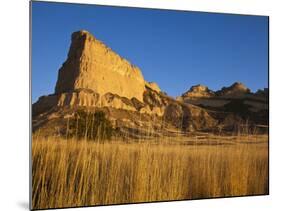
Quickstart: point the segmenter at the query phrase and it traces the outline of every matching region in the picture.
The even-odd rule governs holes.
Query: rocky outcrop
[[[245,120],[250,121],[254,124],[268,124],[268,89],[260,90],[253,94],[246,86],[239,82],[234,82],[230,87],[224,87],[220,90],[216,91],[209,90],[206,86],[198,85],[191,87],[191,89],[183,94],[176,99],[180,102],[195,105],[207,109],[209,114],[213,114],[214,118],[218,120],[221,127],[223,125],[227,128],[235,128],[234,125],[239,124]],[[231,124],[228,122],[232,122]]]
[[[92,35],[86,31],[79,31],[72,34],[72,39],[70,48],[67,59],[59,70],[58,78],[55,89],[55,94],[59,94],[67,92],[71,92],[78,89],[89,89],[101,95],[108,93],[116,94],[123,97],[130,99],[134,97],[141,101],[143,100],[143,93],[145,90],[145,81],[139,68],[133,65],[121,57]]]
[[[161,92],[161,90],[158,85],[157,83],[153,82],[147,82],[145,83],[146,87],[147,87],[157,92]]]
[[[257,96],[268,97],[269,96],[269,92],[268,88],[264,88],[262,91],[261,89],[257,90],[258,91],[254,94]]]
[[[181,101],[185,101],[187,99],[195,99],[212,98],[216,97],[227,98],[231,98],[244,97],[250,94],[251,94],[251,92],[249,88],[248,88],[243,84],[239,82],[234,82],[231,86],[227,87],[223,87],[223,88],[217,91],[213,91],[208,88],[207,86],[201,85],[196,85],[191,87],[188,91],[184,93],[179,97],[176,98]]]
[[[54,107],[62,107],[60,108],[69,107],[76,108],[80,107],[89,108],[96,108],[109,107],[117,109],[121,109],[129,111],[138,111],[142,113],[159,115],[160,116],[162,115],[163,111],[162,112],[158,110],[160,106],[150,106],[142,102],[135,98],[129,99],[125,97],[122,97],[116,94],[108,93],[101,95],[91,90],[83,89],[74,90],[74,91],[57,94],[54,94],[40,97],[38,101],[33,104],[33,115],[35,116],[38,114],[43,113]]]
[[[33,126],[34,132],[41,127],[40,131],[48,131],[48,134],[57,134],[58,132],[63,134],[66,130],[67,118],[72,116],[76,110],[95,111],[101,110],[106,112],[108,118],[114,126],[129,137],[133,137],[148,136],[157,136],[170,135],[170,130],[186,132],[191,132],[199,130],[208,130],[216,125],[217,121],[203,109],[199,107],[180,103],[177,101],[152,89],[146,89],[143,95],[143,103],[135,98],[129,99],[115,94],[109,93],[102,95],[86,89],[80,89],[75,91],[45,96],[41,97],[32,107],[33,113]]]
[[[189,91],[185,92],[182,96],[182,98],[204,98],[213,97],[215,95],[213,91],[208,88],[207,86],[201,85],[200,84],[198,85],[192,86]]]
[[[251,92],[249,88],[248,88],[243,84],[239,82],[235,82],[235,83],[228,87],[224,87],[220,90],[215,93],[217,96],[230,97],[240,97],[246,94],[250,94]]]
[[[165,112],[163,118],[164,118],[166,122],[170,123],[172,125],[176,128],[180,128],[184,131],[188,131],[190,132],[203,130],[207,130],[212,128],[217,125],[217,121],[213,118],[203,109],[198,108],[197,106],[183,104],[171,103],[166,107]]]

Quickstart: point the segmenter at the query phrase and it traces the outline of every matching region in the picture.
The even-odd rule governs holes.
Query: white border
[[[0,197],[1,201],[0,210],[28,210],[29,176],[29,156],[28,142],[29,136],[29,73],[29,2],[26,0],[9,0],[11,1],[1,2],[1,10],[0,14],[1,28],[0,50],[1,66],[1,80],[0,84],[1,96],[1,117],[0,122],[1,126],[0,153]],[[279,2],[275,0],[168,0],[84,0],[67,0],[68,2],[91,3],[107,5],[113,5],[184,10],[245,14],[266,15],[270,15],[270,112],[270,196],[247,197],[219,199],[173,202],[155,203],[131,205],[124,205],[100,207],[86,208],[89,210],[141,210],[145,209],[150,210],[169,210],[174,209],[205,210],[248,210],[276,210],[279,204],[281,187],[280,182],[281,178],[280,169],[281,140],[277,138],[280,134],[278,130],[280,123],[280,96],[279,92],[280,88],[280,49],[281,29],[280,25],[281,21]],[[67,209],[70,210],[85,210],[85,208]]]

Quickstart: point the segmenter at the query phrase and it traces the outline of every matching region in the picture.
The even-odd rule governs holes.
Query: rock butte
[[[79,89],[88,89],[100,94],[101,95],[108,93],[116,94],[123,97],[130,99],[134,97],[143,103],[143,95],[146,85],[155,90],[160,91],[158,85],[154,83],[149,83],[144,80],[142,73],[140,69],[118,55],[87,31],[82,30],[72,34],[72,40],[67,59],[59,70],[58,78],[55,89],[55,93],[58,94],[66,92],[70,92]]]
[[[38,101],[32,105],[35,113],[41,113],[53,107],[62,107],[66,106],[77,107],[111,107],[117,109],[122,109],[132,111],[139,111],[140,113],[155,114],[161,116],[165,113],[163,105],[149,106],[144,102],[144,98],[151,99],[151,95],[157,96],[154,92],[160,94],[161,90],[157,84],[153,82],[148,82],[144,80],[140,69],[121,57],[87,31],[83,30],[73,33],[67,59],[59,70],[57,81],[54,94],[40,97]],[[141,103],[141,106],[134,106]]]
[[[145,81],[140,69],[118,55],[88,32],[83,30],[73,33],[67,59],[60,68],[54,94],[40,97],[38,101],[32,105],[33,125],[33,131],[39,130],[47,134],[64,133],[67,119],[78,109],[93,111],[100,110],[104,111],[115,128],[119,128],[121,132],[132,137],[140,137],[148,131],[155,136],[170,135],[179,130],[184,132],[216,130],[218,128],[232,128],[242,120],[246,118],[257,124],[268,124],[268,90],[261,90],[254,94],[245,86],[241,83],[235,83],[229,87],[225,87],[215,92],[202,85],[195,85],[175,100],[162,92],[156,83]]]

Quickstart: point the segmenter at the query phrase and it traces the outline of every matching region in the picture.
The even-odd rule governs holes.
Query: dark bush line
[[[111,123],[106,117],[105,113],[101,111],[92,112],[80,111],[82,110],[76,112],[74,116],[68,120],[67,126],[67,130],[66,132],[67,138],[72,138],[74,137],[78,139],[98,140],[102,140],[111,139],[112,136],[114,132],[114,129]]]

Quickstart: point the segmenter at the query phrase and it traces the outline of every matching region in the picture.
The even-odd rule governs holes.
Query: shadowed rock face
[[[255,93],[253,93],[243,84],[239,82],[234,82],[231,86],[223,88],[217,91],[211,91],[208,87],[200,85],[193,86],[190,90],[186,92],[176,99],[180,102],[191,104],[204,108],[208,109],[208,113],[216,112],[215,119],[217,119],[224,125],[229,125],[229,121],[234,124],[238,124],[246,120],[252,121],[252,124],[259,124],[268,125],[268,89],[260,90]],[[228,127],[233,129],[233,126]]]

